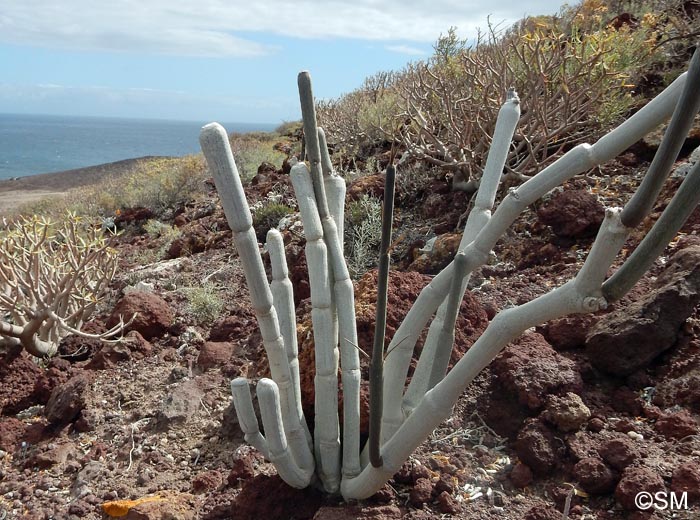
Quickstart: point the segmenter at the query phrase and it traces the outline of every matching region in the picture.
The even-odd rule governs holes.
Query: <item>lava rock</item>
[[[600,458],[594,457],[590,457],[579,460],[573,468],[573,474],[583,489],[587,492],[593,494],[607,494],[614,490],[617,483],[617,476],[612,469],[603,462]]]
[[[548,396],[547,403],[542,415],[549,422],[557,427],[560,431],[567,432],[577,431],[585,424],[591,416],[590,410],[583,402],[580,395],[569,392],[560,397],[555,395]]]
[[[529,333],[522,336],[507,347],[494,361],[491,368],[492,372],[505,389],[516,394],[520,403],[533,412],[544,406],[546,395],[551,394],[570,392],[580,392],[582,388],[582,381],[574,362],[558,354],[544,339],[539,333]]]
[[[208,341],[203,344],[200,350],[197,360],[197,367],[204,371],[208,369],[223,366],[229,359],[233,353],[234,347],[232,343],[228,342],[218,342]]]
[[[557,351],[564,351],[583,347],[586,342],[586,337],[589,329],[598,321],[599,317],[592,314],[577,314],[550,321],[536,328],[537,332],[543,335],[547,342]]]
[[[691,414],[684,410],[677,412],[664,414],[655,422],[655,430],[670,439],[680,439],[689,436],[694,435],[698,433],[698,424]]]
[[[128,327],[128,330],[136,330],[145,338],[149,340],[163,335],[171,326],[174,318],[174,314],[168,303],[158,295],[142,292],[131,292],[124,295],[116,305],[107,323],[108,327],[112,327],[118,324],[121,316],[126,323],[135,315],[137,315]]]
[[[515,449],[518,456],[521,461],[529,466],[533,472],[538,475],[547,475],[553,470],[557,463],[558,458],[562,455],[562,445],[556,441],[554,434],[549,428],[540,421],[536,419],[529,419],[525,424],[519,434],[515,444]]]
[[[603,460],[615,469],[621,471],[629,466],[641,457],[641,451],[638,445],[630,438],[625,436],[615,438],[604,442],[598,451]]]
[[[236,487],[240,485],[240,482],[254,477],[254,468],[253,463],[254,457],[250,454],[237,457],[232,461],[230,473],[227,477],[227,483],[231,486]]]
[[[671,484],[671,490],[678,494],[688,492],[688,501],[697,502],[700,498],[700,468],[696,462],[689,462],[681,464],[673,472]]]
[[[532,470],[525,464],[518,462],[514,467],[510,473],[509,478],[512,484],[517,488],[523,489],[524,488],[531,484],[534,478]]]
[[[81,412],[86,405],[87,395],[92,378],[88,373],[81,372],[63,384],[54,389],[45,407],[44,413],[47,419],[51,424],[58,425],[64,425],[74,421],[78,418]]]
[[[595,195],[584,189],[571,189],[558,192],[552,196],[550,200],[538,209],[537,214],[540,222],[551,227],[554,234],[563,237],[576,238],[594,236],[597,232],[603,220],[605,212],[604,207]]]
[[[215,470],[208,470],[200,473],[195,476],[192,482],[192,493],[198,494],[211,492],[219,488],[223,483],[223,477],[219,471]]]
[[[412,505],[419,507],[426,503],[431,501],[433,489],[433,486],[430,480],[426,478],[418,478],[410,492],[409,499]]]
[[[590,329],[586,341],[586,350],[591,361],[600,370],[619,376],[628,376],[650,364],[657,356],[670,348],[676,343],[681,326],[692,313],[700,300],[700,247],[694,246],[683,249],[674,255],[665,269],[655,282],[655,288],[640,300],[610,313],[603,317]]]
[[[629,467],[624,471],[620,480],[615,490],[615,496],[618,501],[626,510],[633,511],[638,509],[635,503],[635,497],[641,492],[654,493],[665,491],[665,485],[662,477],[657,473],[651,469],[646,467]]]
[[[444,514],[454,515],[459,513],[461,510],[461,506],[450,493],[444,491],[439,494],[436,500],[437,502],[437,507],[438,511]]]

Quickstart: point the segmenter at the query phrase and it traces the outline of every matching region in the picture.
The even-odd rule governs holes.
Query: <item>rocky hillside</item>
[[[669,248],[629,296],[602,313],[546,323],[512,343],[465,393],[450,419],[442,425],[380,493],[366,502],[346,504],[316,491],[290,489],[260,455],[244,443],[232,409],[228,385],[233,376],[263,377],[269,371],[235,249],[215,190],[176,210],[167,224],[178,230],[177,237],[153,234],[146,209],[121,213],[116,222],[124,231],[116,240],[123,260],[113,286],[113,301],[89,324],[88,331],[105,330],[121,315],[139,314],[123,342],[106,344],[71,336],[62,341],[57,357],[37,363],[18,349],[0,352],[0,514],[10,518],[105,518],[123,506],[131,519],[315,518],[455,518],[560,519],[566,510],[569,518],[671,518],[670,512],[635,512],[634,496],[641,490],[687,492],[689,510],[677,512],[675,518],[696,518],[700,509],[700,443],[698,420],[700,409],[700,322],[696,306],[700,298],[700,214],[696,211]],[[654,144],[651,140],[589,174],[571,181],[525,212],[495,249],[497,260],[475,272],[461,310],[453,362],[465,352],[499,310],[532,299],[569,279],[579,268],[607,206],[624,204],[644,173]],[[389,339],[421,288],[451,259],[460,236],[460,222],[469,203],[466,193],[451,191],[446,176],[434,173],[418,182],[399,182],[387,335]],[[296,296],[306,417],[313,417],[313,356],[308,335],[310,308],[303,243],[291,215],[283,232]],[[356,280],[360,348],[371,351],[377,270],[371,269]],[[253,205],[291,192],[287,173],[262,167],[246,190]],[[351,201],[367,194],[382,198],[384,177],[379,173],[355,179],[348,191]],[[682,180],[670,177],[653,214],[642,227],[648,229]],[[641,239],[641,230],[624,247],[628,255]]]

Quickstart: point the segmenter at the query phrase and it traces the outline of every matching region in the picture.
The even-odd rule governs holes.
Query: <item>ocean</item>
[[[42,173],[68,170],[144,156],[180,156],[199,152],[199,131],[208,121],[201,122],[64,116],[0,114],[0,180]],[[221,123],[230,132],[270,131],[276,128],[274,124]]]

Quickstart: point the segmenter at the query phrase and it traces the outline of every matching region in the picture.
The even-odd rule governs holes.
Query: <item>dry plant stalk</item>
[[[109,239],[99,227],[86,226],[80,217],[70,213],[60,224],[38,216],[22,217],[10,223],[4,221],[0,236],[0,310],[4,315],[0,321],[0,336],[7,342],[21,344],[30,354],[38,357],[51,356],[56,352],[60,340],[69,334],[98,339],[113,337],[124,329],[123,322],[103,334],[87,334],[80,330],[104,296],[116,270],[117,251],[110,246]]]

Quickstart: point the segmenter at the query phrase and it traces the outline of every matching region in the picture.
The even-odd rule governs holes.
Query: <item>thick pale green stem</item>
[[[470,246],[472,252],[468,262],[467,273],[487,261],[489,252],[523,210],[543,195],[570,178],[618,155],[669,117],[673,111],[686,79],[685,72],[652,101],[619,126],[592,145],[586,144],[578,145],[534,177],[508,194]],[[405,419],[401,401],[402,389],[416,342],[422,330],[448,293],[454,267],[452,263],[442,271],[423,289],[394,336],[388,348],[385,370],[383,426],[382,435],[386,440],[398,429]],[[460,250],[464,250],[465,244],[460,244]]]
[[[301,213],[306,242],[306,255],[311,292],[313,333],[314,337],[316,374],[315,379],[315,420],[314,437],[319,477],[327,491],[332,492],[336,491],[340,483],[340,449],[338,407],[338,384],[337,377],[339,356],[333,333],[334,322],[331,307],[331,294],[326,243],[323,239],[323,228],[318,212],[313,188],[307,167],[301,162],[292,167],[290,175]]]
[[[573,280],[549,293],[523,305],[502,311],[494,319],[483,334],[441,382],[426,394],[414,411],[382,447],[383,467],[377,468],[368,464],[357,478],[343,481],[341,491],[345,499],[364,499],[376,493],[399,469],[410,455],[451,412],[453,406],[465,388],[493,359],[508,343],[519,336],[527,329],[545,321],[573,313],[593,312],[606,305],[600,293],[600,286],[610,265],[627,237],[628,230],[620,224],[619,210],[608,210],[597,239],[579,275]]]
[[[518,96],[514,90],[510,90],[503,105],[499,111],[492,143],[476,197],[474,207],[470,213],[461,241],[460,249],[471,243],[479,232],[490,218],[492,209],[514,132],[520,117],[520,105]],[[405,416],[409,415],[423,396],[437,382],[433,379],[439,373],[443,373],[447,366],[435,369],[435,360],[449,360],[451,352],[438,352],[438,345],[445,349],[452,349],[453,343],[443,339],[443,335],[447,338],[454,333],[456,317],[448,317],[447,301],[442,302],[430,326],[427,337],[413,377],[403,398],[402,407]],[[467,272],[458,279],[462,280],[459,293],[454,295],[461,302],[467,287],[469,277]],[[466,263],[462,268],[466,269]]]
[[[284,429],[294,459],[300,471],[308,471],[308,461],[313,460],[300,420],[298,410],[300,406],[295,395],[291,372],[270,289],[261,258],[250,212],[225,129],[215,122],[203,128],[200,135],[200,143],[217,188],[227,220],[233,232],[233,239],[238,252],[250,293],[251,301],[259,325],[273,380],[279,389],[280,401],[280,411]]]

